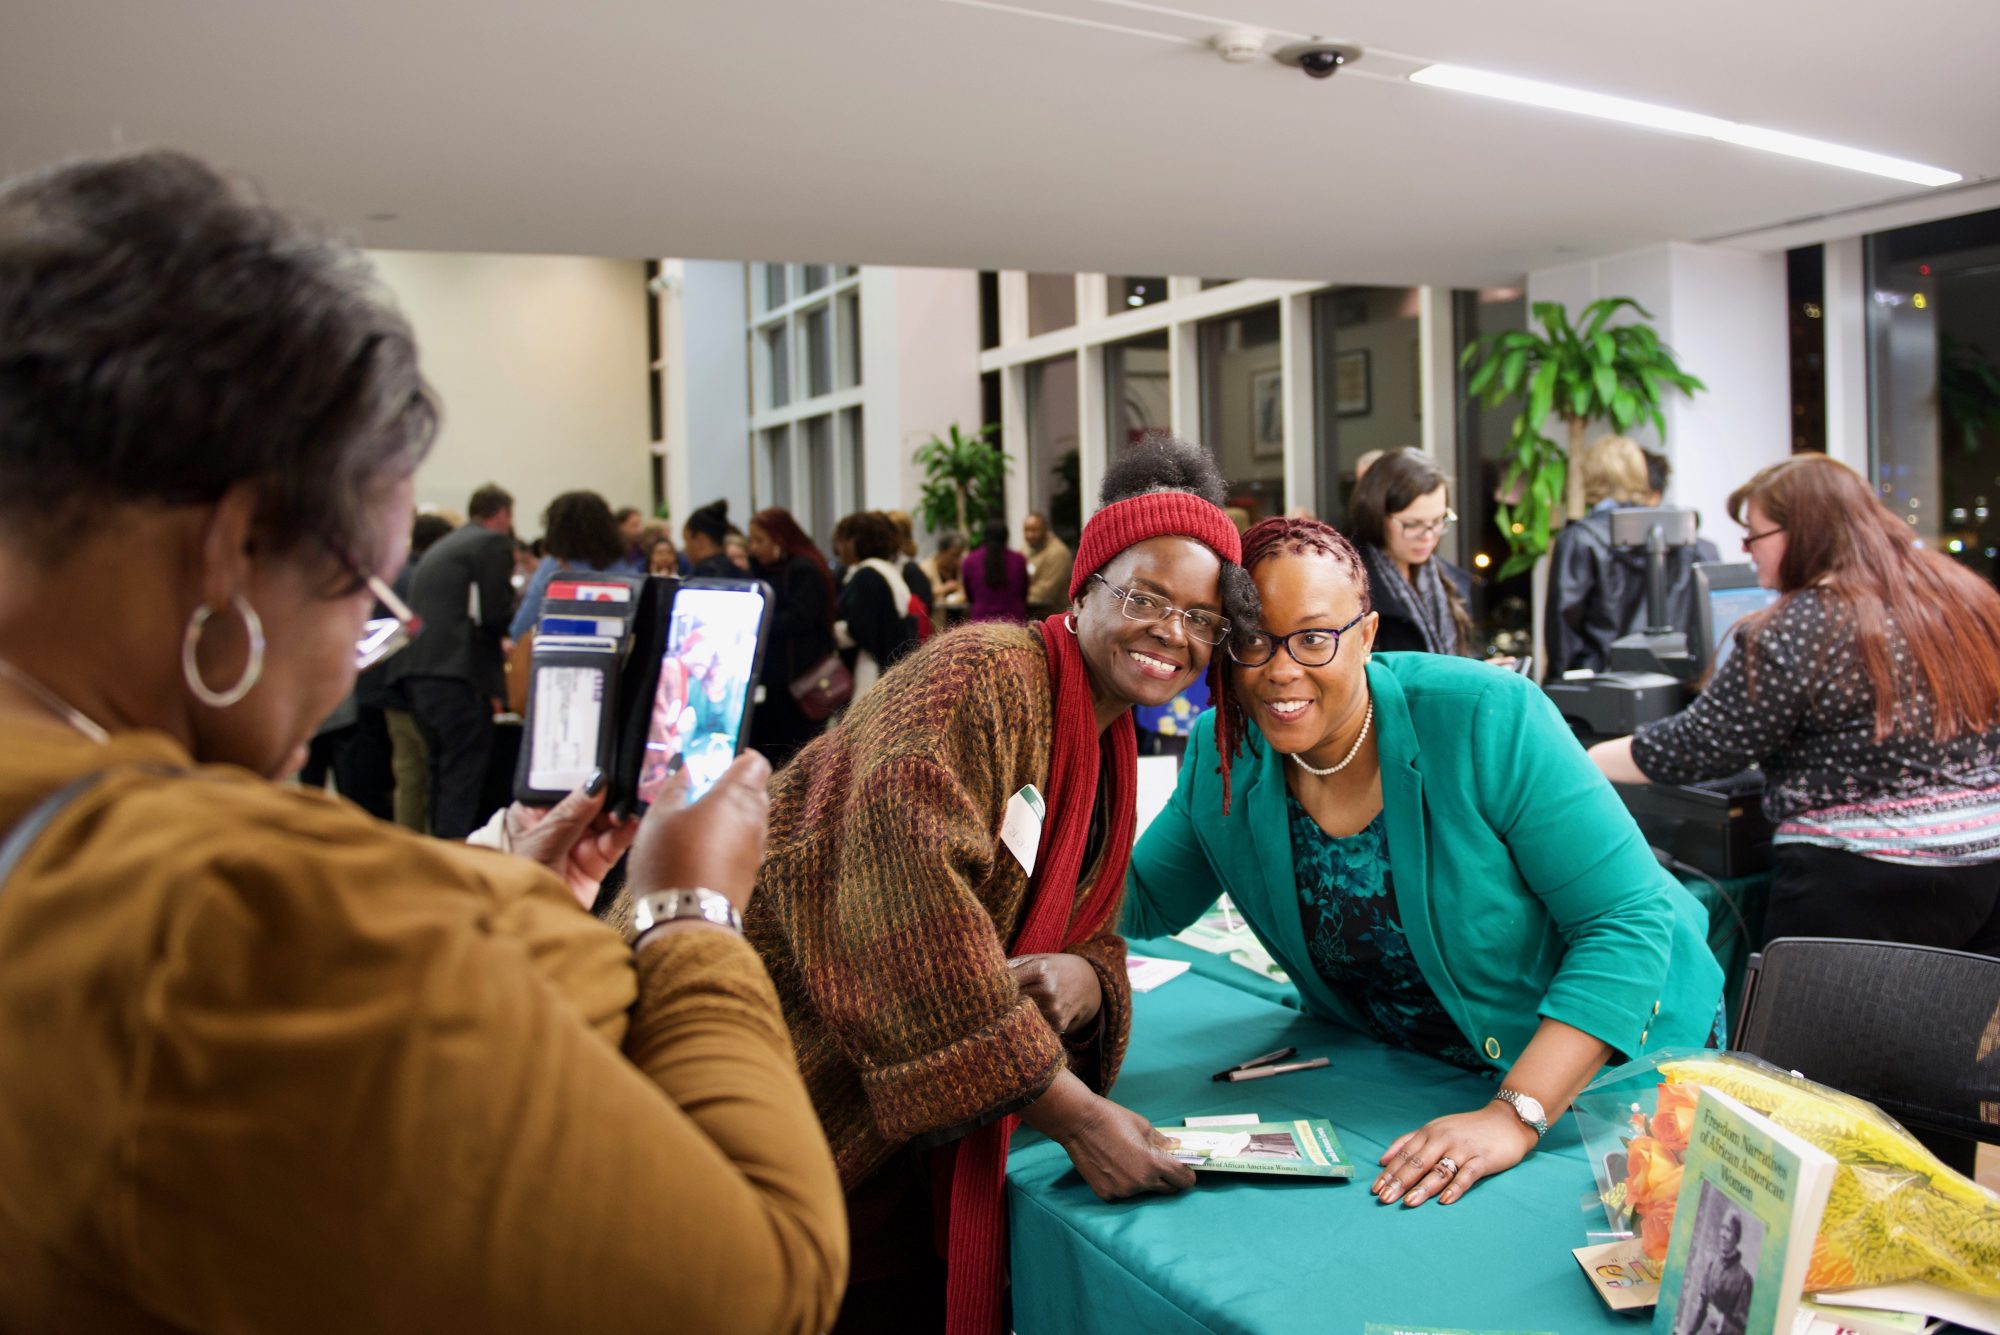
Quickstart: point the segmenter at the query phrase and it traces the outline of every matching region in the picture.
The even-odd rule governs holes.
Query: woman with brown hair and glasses
[[[1598,744],[1590,755],[1618,783],[1687,782],[1718,778],[1757,764],[1766,774],[1764,809],[1774,825],[1774,877],[1763,936],[1832,936],[1908,942],[2000,955],[2000,594],[1972,572],[1924,546],[1857,473],[1819,453],[1801,453],[1761,471],[1729,497],[1729,514],[1746,529],[1743,545],[1764,586],[1783,595],[1772,607],[1744,619],[1711,682],[1690,707],[1629,737]]]
[[[764,842],[767,767],[748,755],[695,806],[664,799],[640,823],[608,821],[597,784],[548,809],[509,808],[511,855],[423,837],[287,781],[317,723],[411,627],[388,583],[409,545],[412,484],[438,420],[408,324],[388,305],[363,260],[184,154],[149,152],[76,162],[0,184],[0,1087],[0,1326],[10,1331],[283,1332],[822,1331],[833,1319],[846,1269],[846,1238],[834,1168],[798,1074],[771,982],[739,930]],[[575,903],[627,849],[639,933],[631,946]]]
[[[1607,1060],[1710,1039],[1720,1018],[1721,973],[1706,945],[1706,913],[1659,865],[1611,787],[1592,767],[1549,700],[1521,675],[1433,653],[1376,653],[1379,623],[1360,556],[1334,529],[1312,520],[1268,519],[1244,535],[1244,557],[1260,606],[1227,643],[1232,666],[1217,709],[1197,720],[1175,794],[1133,850],[1123,925],[1130,936],[1165,935],[1190,925],[1225,892],[1298,988],[1305,1010],[1391,1044],[1499,1078],[1494,1099],[1471,1111],[1446,1112],[1390,1143],[1373,1190],[1385,1202],[1455,1201],[1477,1182],[1514,1166]]]
[[[1447,479],[1428,456],[1413,447],[1401,447],[1384,453],[1367,468],[1350,500],[1349,534],[1364,564],[1378,622],[1377,645],[1384,651],[1410,650],[1473,657],[1482,656],[1465,603],[1471,588],[1470,576],[1437,553],[1443,537],[1457,517],[1449,505]]]

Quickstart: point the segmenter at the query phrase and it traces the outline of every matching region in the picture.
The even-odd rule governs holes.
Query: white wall
[[[863,382],[867,395],[864,418],[868,458],[864,503],[873,508],[911,509],[921,490],[921,475],[912,460],[913,452],[932,435],[944,435],[954,421],[969,433],[981,425],[979,274],[971,269],[895,268],[894,273],[894,368],[864,363]],[[868,323],[871,313],[864,308],[864,346],[881,347]],[[880,422],[883,406],[891,409],[893,422]]]
[[[749,417],[750,390],[747,348],[746,265],[735,262],[686,261],[683,266],[682,309],[686,355],[672,366],[683,374],[687,393],[686,437],[682,440],[668,439],[669,453],[680,452],[686,460],[687,495],[668,497],[676,530],[691,510],[721,497],[728,499],[730,515],[743,527],[752,511]]]
[[[378,273],[416,330],[422,368],[443,402],[443,426],[437,443],[417,478],[418,501],[463,511],[473,489],[495,481],[515,495],[517,529],[524,537],[539,533],[542,508],[561,491],[584,488],[600,491],[612,505],[650,507],[645,270],[640,262],[589,258],[379,251],[370,254]]]
[[[1528,275],[1528,301],[1562,301],[1573,316],[1582,305],[1605,296],[1630,296],[1646,307],[1683,369],[1706,382],[1708,389],[1691,401],[1675,392],[1664,409],[1668,430],[1665,451],[1675,471],[1666,500],[1700,510],[1704,529],[1728,555],[1733,546],[1726,508],[1726,496],[1758,469],[1789,454],[1789,358],[1786,323],[1785,256],[1781,253],[1758,254],[1717,247],[1675,243]],[[1659,449],[1662,443],[1648,424],[1629,433],[1645,447]],[[1566,429],[1555,419],[1543,428],[1553,439],[1566,444]],[[1611,427],[1593,425],[1591,437]]]

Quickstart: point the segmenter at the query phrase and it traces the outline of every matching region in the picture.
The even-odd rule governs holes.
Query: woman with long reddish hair
[[[1766,773],[1765,809],[1774,824],[1774,879],[1764,936],[1828,936],[1903,941],[2000,955],[2000,594],[1967,569],[1924,547],[1853,470],[1818,453],[1801,453],[1761,471],[1729,497],[1729,512],[1746,530],[1743,544],[1764,586],[1782,594],[1777,603],[1740,624],[1736,645],[1698,701],[1678,715],[1591,750],[1600,767],[1616,782],[1689,782],[1720,777],[1757,763]]]
[[[788,510],[774,506],[758,511],[749,521],[748,544],[755,575],[772,585],[775,593],[772,624],[760,674],[765,693],[752,715],[752,744],[777,768],[822,731],[826,723],[807,717],[790,692],[790,683],[834,653],[835,585],[825,558]]]

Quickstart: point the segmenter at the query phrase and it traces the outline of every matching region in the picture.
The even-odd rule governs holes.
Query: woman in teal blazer
[[[1375,623],[1359,558],[1337,531],[1315,521],[1268,519],[1245,535],[1245,558],[1264,604],[1260,625],[1241,629],[1231,645],[1233,697],[1196,722],[1174,797],[1138,843],[1129,872],[1123,930],[1136,937],[1182,930],[1225,892],[1297,986],[1308,1011],[1441,1058],[1503,1075],[1495,1100],[1477,1111],[1444,1115],[1391,1143],[1373,1190],[1385,1201],[1455,1200],[1477,1181],[1516,1164],[1605,1062],[1669,1046],[1700,1046],[1715,1036],[1723,976],[1706,945],[1706,910],[1657,864],[1630,816],[1542,692],[1521,675],[1464,659],[1418,653],[1371,655]]]

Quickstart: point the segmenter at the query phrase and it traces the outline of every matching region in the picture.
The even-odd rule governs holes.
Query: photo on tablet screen
[[[690,802],[702,795],[730,765],[739,750],[756,667],[758,634],[763,615],[762,592],[750,589],[714,589],[683,586],[673,601],[668,637],[652,707],[638,785],[638,798],[652,804],[681,761],[690,774]]]

